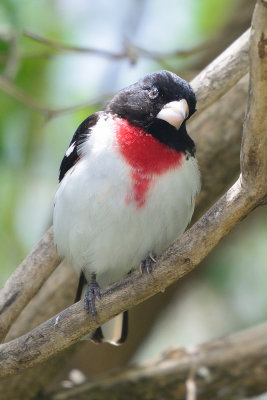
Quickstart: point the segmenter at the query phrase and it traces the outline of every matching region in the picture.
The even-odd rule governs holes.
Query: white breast
[[[91,137],[80,150],[84,155],[64,177],[56,193],[54,213],[54,236],[60,255],[66,257],[78,272],[82,267],[88,277],[91,272],[96,272],[98,282],[101,286],[120,278],[132,268],[137,266],[147,256],[150,251],[159,254],[177,237],[182,234],[190,220],[193,212],[195,197],[200,187],[200,178],[196,159],[191,156],[188,160],[184,158],[181,166],[154,178],[153,184],[147,193],[145,205],[138,208],[134,201],[129,202],[125,201],[131,188],[130,173],[130,168],[123,160],[114,148],[114,137],[111,133],[109,121],[100,121],[94,130]]]

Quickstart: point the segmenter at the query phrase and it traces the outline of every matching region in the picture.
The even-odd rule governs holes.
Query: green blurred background
[[[0,286],[6,279],[50,225],[53,206],[53,198],[57,185],[58,167],[73,133],[81,121],[104,104],[103,98],[138,79],[144,74],[157,69],[168,68],[189,79],[216,54],[249,26],[253,2],[234,0],[145,0],[97,0],[2,0],[0,6],[0,234]],[[254,324],[265,319],[267,315],[267,270],[266,266],[267,254],[266,237],[267,219],[266,208],[253,213],[227,237],[190,278],[181,282],[177,295],[155,324],[149,338],[144,342],[135,355],[135,360],[150,357],[171,346],[192,344]],[[132,57],[115,59],[91,53],[72,51],[60,51],[30,38],[28,32],[68,45],[106,50],[118,54],[130,48]],[[213,46],[207,55],[201,51],[189,57],[172,55],[174,51],[191,49],[213,40]],[[166,54],[160,61],[147,56],[139,56],[133,45],[154,52]]]

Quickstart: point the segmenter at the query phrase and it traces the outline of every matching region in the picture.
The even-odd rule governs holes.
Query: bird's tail
[[[86,340],[89,339],[96,343],[109,343],[118,346],[124,343],[127,337],[128,329],[128,311],[125,311],[98,328],[93,332],[87,335],[82,339]],[[81,272],[78,286],[75,299],[75,302],[79,301],[81,298],[85,288],[86,288],[87,282],[85,276],[83,272]]]

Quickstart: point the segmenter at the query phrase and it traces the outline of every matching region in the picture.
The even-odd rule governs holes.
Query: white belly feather
[[[77,271],[83,269],[88,278],[91,272],[96,272],[98,283],[102,286],[120,278],[144,259],[150,251],[159,255],[174,239],[183,233],[192,216],[194,205],[194,199],[200,188],[200,178],[196,159],[192,157],[188,159],[183,158],[182,166],[155,177],[153,183],[147,193],[145,204],[138,208],[134,200],[127,203],[126,199],[131,187],[130,168],[114,151],[110,151],[113,141],[108,129],[101,127],[93,134],[102,136],[102,141],[96,140],[93,135],[82,150],[85,154],[64,177],[56,193],[54,215],[54,234],[59,254],[67,259]]]

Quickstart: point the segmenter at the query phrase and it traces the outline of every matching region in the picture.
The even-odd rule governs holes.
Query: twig
[[[40,103],[18,87],[14,83],[4,76],[0,76],[0,90],[1,90],[16,100],[25,105],[33,110],[42,114],[45,118],[50,119],[54,117],[72,112],[89,107],[93,106],[97,106],[108,100],[107,99],[112,95],[110,94],[103,94],[94,99],[89,100],[85,102],[71,106],[66,107],[59,109],[48,108]]]
[[[241,77],[245,75],[248,69],[248,57],[249,35],[249,30],[239,38],[215,60],[194,79],[191,84],[196,93],[198,101],[198,114],[219,98],[238,82]],[[96,99],[86,101],[80,104],[72,106],[57,109],[53,109],[41,104],[35,99],[30,96],[5,77],[0,75],[0,89],[18,101],[32,109],[42,114],[48,119],[94,105],[100,104],[106,101],[113,94],[105,94]],[[226,65],[228,66],[226,72],[224,69]],[[216,78],[220,75],[220,79]]]
[[[196,372],[196,367],[193,362],[189,371],[189,375],[186,380],[185,382],[186,390],[186,400],[197,400],[197,383],[195,378]]]
[[[26,37],[50,47],[57,50],[73,52],[78,53],[86,53],[90,54],[92,53],[96,55],[97,55],[114,59],[118,59],[125,58],[125,54],[118,53],[109,51],[110,50],[104,50],[95,48],[76,46],[74,46],[62,43],[42,37],[42,36],[28,30],[24,30],[23,34]]]
[[[17,36],[12,30],[8,28],[7,30],[0,33],[1,38],[9,44],[9,47],[8,52],[6,56],[2,56],[2,60],[5,64],[3,74],[6,78],[10,79],[14,78],[17,72],[19,65],[20,56],[18,46],[18,40]]]
[[[211,399],[216,400],[243,399],[248,396],[259,394],[267,390],[266,372],[267,364],[267,323],[255,327],[192,347],[177,349],[150,361],[125,368],[85,382],[70,389],[62,389],[44,397],[44,400],[81,400],[87,398],[91,400],[97,400],[101,392],[101,400],[113,398],[117,400],[144,398],[154,399],[183,400],[204,400]],[[192,365],[194,365],[194,377],[191,376]]]
[[[189,57],[198,53],[206,49],[207,44],[203,44],[196,47],[192,49],[186,50],[177,50],[170,52],[161,53],[153,51],[148,50],[138,46],[134,46],[132,43],[126,42],[123,51],[117,52],[101,49],[91,47],[87,47],[75,46],[66,44],[53,40],[45,38],[33,32],[28,30],[24,30],[24,36],[38,42],[48,46],[53,49],[61,51],[65,51],[77,53],[92,54],[111,59],[116,60],[129,59],[131,63],[136,63],[139,57],[143,57],[153,59],[156,61],[161,62],[167,58],[180,57],[184,58]]]
[[[35,111],[39,112],[49,118],[51,110],[47,109],[42,105],[35,99],[34,99],[25,92],[18,87],[9,79],[6,76],[0,75],[0,89],[11,97],[30,108]]]

